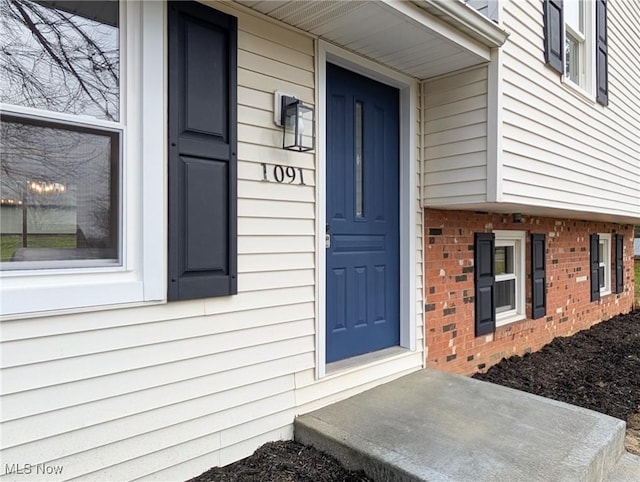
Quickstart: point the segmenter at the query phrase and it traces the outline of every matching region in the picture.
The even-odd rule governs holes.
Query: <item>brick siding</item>
[[[628,313],[632,308],[634,295],[633,226],[610,223],[528,216],[523,215],[522,224],[513,223],[511,215],[425,209],[425,292],[427,367],[460,374],[469,374],[485,370],[503,358],[538,350],[557,336],[567,336],[621,313]],[[495,332],[476,338],[474,331],[474,233],[507,230],[526,231],[526,319],[496,328]],[[624,234],[624,293],[606,295],[596,302],[590,302],[589,261],[589,235],[595,233]],[[530,233],[542,233],[546,235],[546,271],[547,305],[546,316],[535,320],[531,320],[530,262]],[[611,266],[611,286],[615,292],[615,269]],[[610,259],[615,262],[613,251]],[[612,250],[615,245],[612,235]]]

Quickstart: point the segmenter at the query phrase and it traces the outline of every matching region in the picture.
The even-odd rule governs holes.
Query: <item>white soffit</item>
[[[321,0],[309,1],[238,0],[238,3],[356,53],[418,79],[425,79],[490,61],[490,48],[496,47],[481,34],[470,36],[474,24],[466,19],[462,30],[462,24],[449,21],[449,16],[456,14],[456,10],[445,12],[441,10],[431,12],[411,2],[390,0],[352,1]],[[469,7],[456,0],[452,0],[483,27],[499,29],[491,24],[487,25],[483,16],[476,11],[466,12]]]

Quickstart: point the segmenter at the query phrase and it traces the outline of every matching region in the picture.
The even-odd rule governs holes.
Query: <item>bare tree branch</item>
[[[74,114],[83,114],[117,122],[119,115],[119,71],[118,28],[110,25],[105,25],[84,17],[91,6],[106,2],[91,2],[85,5],[82,15],[59,10],[32,0],[0,0],[0,14],[2,25],[0,32],[0,51],[3,55],[0,64],[0,101]],[[108,2],[116,9],[118,3]]]

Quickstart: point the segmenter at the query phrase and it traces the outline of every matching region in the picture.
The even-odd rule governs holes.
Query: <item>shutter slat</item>
[[[545,234],[531,234],[531,262],[532,284],[532,319],[537,319],[546,315],[546,285]]]
[[[597,102],[603,105],[608,105],[608,50],[607,27],[607,4],[606,0],[596,0],[596,91],[596,98]]]
[[[564,73],[563,59],[564,43],[564,25],[562,0],[544,0],[543,5],[544,35],[544,44],[545,62],[560,74]]]
[[[236,105],[237,61],[237,19],[196,2],[169,2],[169,164],[168,253],[168,300],[179,300],[237,294],[237,109]]]
[[[474,254],[475,303],[475,337],[480,336],[495,331],[496,320],[495,299],[495,235],[492,233],[475,233]]]
[[[623,259],[624,247],[624,236],[616,233],[615,238],[615,255],[616,289],[616,293],[623,293],[624,289],[624,263]]]
[[[598,234],[590,234],[590,280],[591,302],[600,300],[600,291],[599,268],[599,238]]]

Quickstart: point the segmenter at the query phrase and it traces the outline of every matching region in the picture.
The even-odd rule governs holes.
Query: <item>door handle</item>
[[[331,247],[331,241],[330,228],[329,224],[326,224],[325,243],[325,248],[328,249]]]

